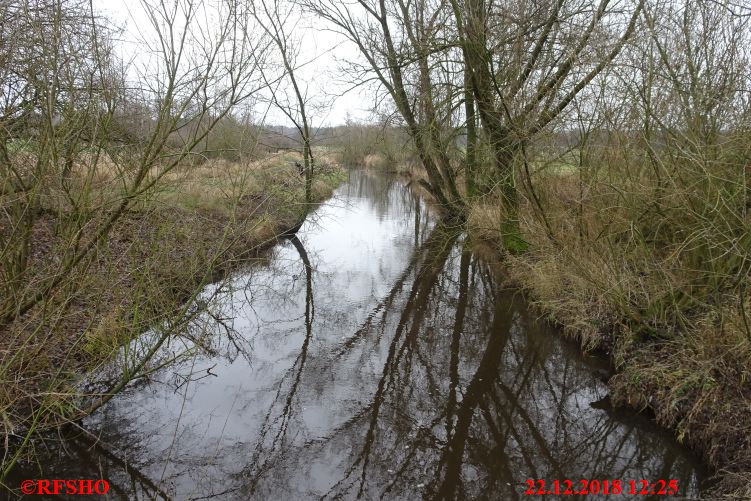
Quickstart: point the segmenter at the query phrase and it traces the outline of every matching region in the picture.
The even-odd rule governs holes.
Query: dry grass
[[[497,243],[501,241],[501,223],[503,219],[502,211],[499,205],[491,201],[478,201],[470,206],[467,218],[468,227],[471,233],[478,238],[485,241]]]
[[[290,163],[297,157],[289,153],[246,164],[211,161],[198,165],[182,166],[162,178],[156,191],[123,216],[95,252],[40,308],[35,308],[3,329],[0,339],[0,428],[7,436],[20,433],[29,425],[32,414],[43,416],[35,425],[37,429],[59,425],[78,415],[81,390],[76,386],[83,374],[108,362],[120,347],[152,325],[158,324],[173,315],[202,285],[239,265],[273,242],[281,232],[295,225],[306,209],[304,202],[304,181]],[[69,245],[68,234],[57,230],[65,216],[66,198],[61,185],[53,185],[46,200],[54,210],[44,210],[36,220],[31,234],[33,253],[27,286],[34,287],[34,277],[53,273],[60,260],[60,253]],[[87,188],[87,202],[95,209],[97,199],[111,199],[125,180],[106,159],[95,169],[86,169],[83,161],[70,178],[76,189]],[[316,202],[327,198],[343,176],[337,166],[321,163],[312,193]]]
[[[613,164],[594,171],[543,169],[533,174],[534,185],[548,221],[549,230],[529,196],[523,197],[518,214],[523,237],[530,245],[527,254],[506,256],[510,275],[528,294],[531,301],[545,317],[562,326],[565,334],[580,341],[584,349],[599,349],[611,356],[617,375],[609,382],[613,399],[618,404],[651,410],[659,423],[675,430],[678,438],[699,452],[720,474],[719,494],[734,496],[748,494],[751,483],[751,340],[741,310],[741,302],[732,273],[733,258],[742,262],[744,232],[722,226],[734,202],[732,181],[721,187],[718,173],[706,184],[703,171],[692,171],[684,162],[669,191],[660,192],[648,170],[625,169],[623,160],[608,159]],[[501,247],[501,224],[504,218],[498,200],[491,195],[471,203],[467,222],[472,235]],[[702,191],[707,190],[707,200],[715,200],[716,206],[702,210]],[[751,305],[746,293],[745,310],[748,317]]]
[[[375,153],[377,154],[369,154],[364,157],[363,163],[364,167],[368,169],[381,170],[385,169],[389,165],[386,159],[383,155]]]
[[[390,161],[384,154],[378,153],[366,154],[361,163],[367,169],[379,171],[385,171],[394,172],[417,181],[421,179],[427,179],[427,175],[421,165],[412,159],[403,159]]]

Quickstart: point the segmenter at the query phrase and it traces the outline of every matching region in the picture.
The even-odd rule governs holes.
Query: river
[[[8,484],[27,478],[104,478],[109,482],[111,499],[481,499],[556,499],[556,495],[525,495],[529,480],[546,480],[545,492],[569,479],[577,490],[582,480],[621,481],[623,493],[586,498],[649,499],[649,495],[628,495],[629,481],[676,480],[681,496],[698,497],[707,473],[693,456],[643,416],[610,408],[602,376],[609,368],[602,358],[581,355],[578,349],[533,314],[515,289],[505,286],[501,269],[473,251],[462,232],[439,225],[424,203],[397,178],[354,170],[332,199],[312,213],[296,237],[279,242],[260,262],[234,273],[229,280],[208,287],[203,295],[214,297],[211,315],[203,315],[189,333],[204,350],[133,384],[82,424],[91,434],[77,434],[37,449],[40,464],[18,466]],[[166,351],[177,352],[191,345],[173,341]]]

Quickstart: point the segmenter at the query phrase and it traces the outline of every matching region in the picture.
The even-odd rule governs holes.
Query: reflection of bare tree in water
[[[347,498],[521,499],[523,479],[634,478],[676,478],[686,487],[692,476],[692,468],[642,430],[589,405],[602,396],[595,391],[598,384],[576,359],[563,352],[560,343],[543,332],[536,336],[528,318],[511,295],[500,290],[490,268],[468,251],[461,235],[438,226],[429,234],[385,296],[377,301],[361,325],[323,355],[331,369],[363,386],[358,403],[320,435],[304,439],[303,405],[313,392],[311,378],[317,371],[319,354],[311,354],[316,316],[313,289],[314,273],[307,252],[296,236],[290,239],[304,265],[305,289],[304,333],[298,352],[276,383],[273,397],[251,442],[239,445],[246,460],[238,474],[226,474],[233,479],[220,496],[262,498],[281,492],[296,492],[300,497]],[[325,491],[309,488],[311,463],[330,456],[337,465]],[[106,460],[113,470],[123,467],[143,496],[165,496],[144,476],[115,460]],[[360,367],[360,356],[378,354],[371,380]],[[107,473],[123,494],[137,488],[115,481],[123,476]]]
[[[442,229],[435,229],[420,248],[416,250],[407,267],[395,281],[389,293],[376,304],[359,329],[346,339],[332,354],[332,364],[345,358],[363,336],[372,335],[376,338],[387,334],[388,318],[410,277],[414,280],[406,295],[408,299],[403,308],[390,344],[382,375],[371,403],[330,434],[329,438],[335,437],[366,419],[370,423],[361,453],[342,480],[344,481],[361,465],[360,483],[361,491],[364,486],[381,403],[385,394],[395,383],[405,384],[401,379],[410,375],[397,373],[394,369],[401,364],[402,357],[410,358],[424,315],[427,298],[452,249],[457,233],[448,234]],[[267,413],[250,462],[244,470],[244,476],[247,481],[242,491],[253,492],[260,479],[285,457],[284,440],[293,410],[292,402],[298,389],[312,335],[313,301],[311,268],[305,249],[297,238],[292,240],[306,268],[306,334],[300,353],[279,384],[274,400]],[[283,388],[287,388],[286,395],[281,394]],[[281,411],[274,413],[281,404]],[[285,384],[286,379],[292,380],[289,384]]]
[[[124,455],[119,453],[100,442],[99,438],[86,431],[71,426],[57,439],[64,439],[64,443],[54,442],[44,445],[53,448],[50,452],[65,455],[67,463],[75,468],[67,474],[67,478],[93,478],[91,466],[95,466],[96,478],[107,479],[109,483],[110,489],[107,495],[109,499],[141,499],[170,501],[172,497]],[[50,475],[39,472],[36,476],[42,478]],[[12,483],[8,485],[15,487]]]
[[[397,177],[378,175],[373,175],[366,173],[358,173],[358,175],[350,178],[350,182],[347,187],[346,197],[355,197],[367,200],[371,208],[379,218],[393,212],[396,207],[399,211],[399,217],[405,221],[414,220],[415,249],[419,243],[419,236],[425,234],[432,219],[427,216],[428,209],[418,196],[411,190],[405,189]]]
[[[388,391],[398,385],[408,384],[410,364],[416,344],[416,339],[427,311],[428,298],[437,280],[438,275],[442,270],[458,234],[444,234],[441,228],[436,228],[417,254],[423,256],[423,261],[415,276],[414,281],[390,344],[388,353],[379,382],[370,407],[370,416],[362,448],[343,478],[334,487],[331,493],[336,489],[346,488],[348,480],[358,466],[360,466],[359,482],[357,496],[363,496],[367,478],[369,462],[373,447],[380,411]],[[396,370],[404,358],[407,362],[403,365],[406,369],[405,373],[400,375]]]
[[[524,329],[529,321],[510,294],[500,291],[491,269],[466,250],[461,236],[438,225],[424,241],[386,296],[378,301],[360,327],[330,352],[329,364],[351,368],[357,350],[376,352],[381,342],[385,342],[380,373],[371,383],[372,395],[325,435],[304,443],[285,440],[294,409],[292,401],[305,385],[303,375],[312,329],[312,278],[307,273],[306,335],[298,358],[286,373],[267,415],[250,462],[243,471],[243,491],[253,492],[263,482],[262,492],[272,492],[283,483],[295,483],[284,475],[296,475],[329,449],[348,457],[323,498],[422,497],[437,499],[477,498],[492,492],[492,498],[514,499],[523,492],[519,485],[526,478],[626,478],[629,474],[681,478],[686,485],[693,473],[687,464],[674,465],[674,452],[650,445],[650,436],[590,407],[598,383],[576,362],[556,348],[544,357],[536,343],[552,340],[530,341]],[[304,249],[293,241],[308,270]],[[576,416],[577,405],[585,416]]]
[[[115,493],[122,499],[134,499],[133,493],[139,493],[135,497],[154,500],[171,500],[170,496],[147,476],[143,474],[135,467],[102,446],[88,436],[82,436],[73,443],[78,457],[84,462],[90,459],[91,454],[94,449],[101,469],[101,478],[106,479],[111,478],[108,469],[125,471],[129,475],[130,485],[126,488],[119,486],[117,482],[111,482],[112,492],[108,494],[112,497]]]
[[[463,253],[460,276],[460,296],[452,338],[451,389],[445,410],[447,426],[447,438],[436,472],[436,478],[443,477],[438,488],[437,499],[454,499],[458,493],[463,493],[461,471],[467,439],[469,435],[476,408],[483,398],[489,382],[495,380],[508,336],[511,323],[511,316],[508,311],[504,311],[507,305],[499,304],[496,309],[493,323],[490,330],[485,351],[477,369],[465,391],[460,406],[456,402],[456,389],[458,382],[456,372],[459,356],[459,340],[467,299],[467,270],[468,260]]]
[[[299,354],[280,382],[273,402],[269,409],[261,426],[260,431],[252,457],[246,468],[250,481],[248,488],[249,493],[253,493],[256,484],[259,478],[274,465],[274,454],[277,449],[283,447],[293,410],[293,402],[299,386],[313,333],[312,329],[315,311],[313,295],[312,268],[306,250],[296,235],[292,235],[289,239],[297,251],[303,263],[306,283],[305,308],[305,334]],[[281,393],[287,379],[292,379],[285,398]],[[277,416],[273,416],[274,410],[283,402],[282,408]],[[273,438],[268,445],[268,439],[273,433]]]

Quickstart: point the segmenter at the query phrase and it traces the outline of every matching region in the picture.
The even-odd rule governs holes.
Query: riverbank
[[[215,280],[246,262],[274,243],[279,235],[297,225],[308,209],[304,201],[304,182],[294,165],[295,154],[284,154],[245,164],[214,160],[170,173],[155,192],[122,217],[73,281],[61,287],[54,300],[54,308],[35,308],[5,329],[0,339],[0,410],[6,442],[31,426],[37,429],[52,427],[81,417],[82,411],[78,406],[81,395],[76,386],[82,375],[106,364],[121,347],[149,327],[167,321],[206,284]],[[65,237],[59,230],[67,214],[47,209],[38,217],[32,233],[33,266],[42,272],[51,268],[59,258],[56,252]],[[344,178],[344,171],[333,161],[320,158],[313,187],[314,203],[324,201]]]
[[[659,425],[673,431],[678,441],[690,447],[716,472],[718,480],[712,494],[733,499],[751,498],[751,344],[748,329],[749,298],[726,286],[712,287],[712,265],[698,261],[689,269],[690,249],[680,242],[671,244],[668,230],[680,235],[681,228],[655,230],[657,237],[647,244],[640,233],[652,223],[647,219],[634,223],[633,214],[654,203],[648,185],[630,185],[621,177],[617,188],[608,182],[581,178],[577,169],[554,169],[533,174],[536,202],[530,192],[522,196],[518,214],[521,236],[528,248],[524,253],[505,252],[501,230],[504,218],[500,200],[492,194],[469,202],[466,220],[470,235],[503,255],[511,282],[520,288],[540,315],[561,328],[563,335],[578,342],[583,351],[598,351],[610,360],[613,371],[608,383],[611,404],[651,414]],[[411,168],[394,169],[411,178],[414,186],[425,174]],[[678,214],[660,214],[664,223],[687,224]],[[625,194],[633,198],[624,206],[613,206],[612,201]],[[713,236],[707,232],[703,245],[709,245]],[[384,168],[371,161],[370,169]],[[545,218],[540,217],[540,203],[545,211]]]
[[[544,199],[549,228],[542,223],[531,200],[523,201],[519,214],[522,235],[529,247],[527,252],[515,255],[503,252],[501,230],[502,212],[497,201],[490,199],[475,202],[470,206],[468,227],[474,237],[490,243],[505,256],[511,278],[525,293],[542,316],[561,327],[564,336],[577,340],[584,351],[595,350],[609,357],[614,372],[608,382],[611,403],[651,414],[661,426],[673,430],[677,439],[698,453],[717,473],[719,481],[712,492],[734,499],[751,497],[751,341],[746,335],[744,309],[737,307],[745,301],[745,311],[751,311],[747,299],[722,289],[701,304],[682,300],[679,292],[691,278],[689,274],[669,264],[672,257],[655,248],[630,244],[626,237],[618,247],[598,238],[605,231],[630,224],[616,208],[608,208],[608,193],[589,193],[586,204],[582,204],[575,174],[559,175],[549,183],[538,183],[538,196]],[[577,230],[583,217],[590,231],[582,234]]]

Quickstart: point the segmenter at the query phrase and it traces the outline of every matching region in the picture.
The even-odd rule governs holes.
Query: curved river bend
[[[525,496],[526,479],[571,481],[578,489],[580,479],[615,480],[677,480],[681,496],[697,496],[705,474],[695,459],[645,418],[611,410],[607,403],[606,389],[595,374],[607,369],[601,360],[581,356],[576,348],[534,318],[512,290],[503,290],[497,271],[469,248],[463,235],[438,227],[423,203],[396,178],[351,171],[349,180],[305,222],[297,237],[274,246],[264,263],[234,274],[229,281],[204,291],[218,297],[212,313],[192,328],[194,337],[209,345],[202,353],[153,374],[152,380],[133,385],[84,423],[99,439],[72,437],[42,455],[42,465],[18,467],[16,478],[106,478],[110,484],[109,498],[238,499],[553,499],[557,496]],[[602,497],[608,499],[651,498],[624,494]]]

